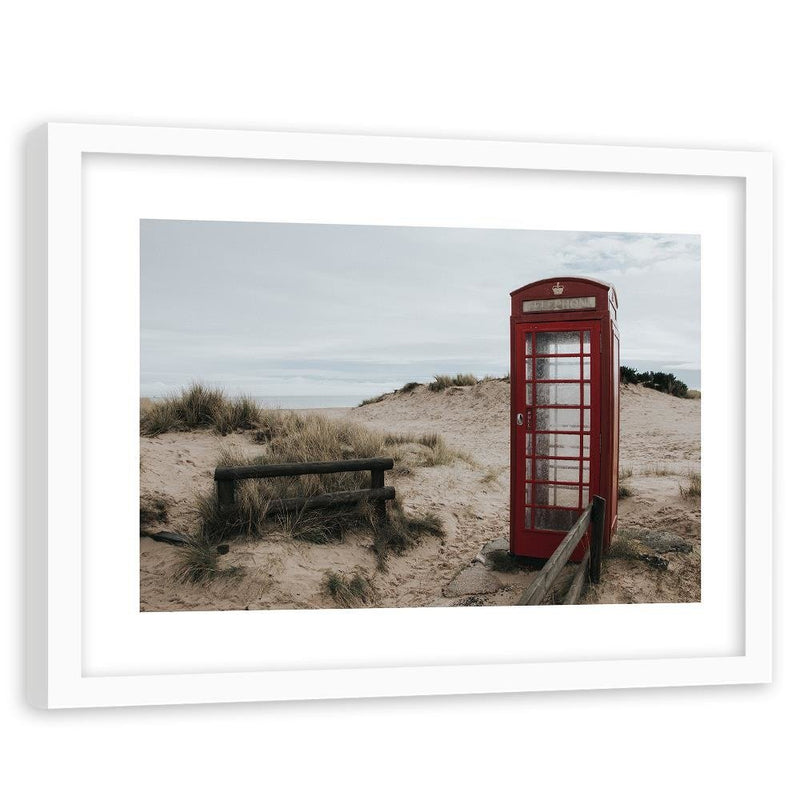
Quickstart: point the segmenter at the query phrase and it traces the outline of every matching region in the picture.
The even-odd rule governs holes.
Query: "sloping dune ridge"
[[[455,577],[473,561],[486,543],[508,536],[509,454],[508,406],[510,385],[501,379],[434,392],[423,386],[358,408],[315,411],[384,432],[417,435],[439,432],[448,446],[465,455],[448,464],[385,474],[410,513],[436,512],[444,522],[444,536],[423,538],[416,547],[388,559],[385,571],[378,571],[369,533],[353,532],[340,543],[321,545],[298,541],[280,532],[257,541],[234,540],[219,562],[225,567],[239,567],[235,575],[195,584],[179,582],[175,577],[180,548],[141,536],[140,608],[145,611],[175,611],[229,609],[322,608],[337,606],[322,584],[329,570],[351,573],[357,568],[370,578],[374,591],[369,606],[512,605],[533,575],[528,569],[491,573],[492,586],[473,595],[445,592]],[[700,472],[700,401],[676,398],[638,386],[621,387],[620,473],[630,494],[619,502],[619,526],[623,542],[630,532],[660,532],[679,537],[680,546],[649,559],[628,547],[606,558],[601,585],[586,590],[582,603],[698,602],[700,598],[700,500],[685,491],[692,473]],[[256,455],[260,447],[246,431],[222,437],[206,430],[141,438],[141,496],[162,499],[165,517],[150,527],[190,535],[196,524],[192,509],[195,495],[213,487],[213,473],[221,448],[233,446]]]

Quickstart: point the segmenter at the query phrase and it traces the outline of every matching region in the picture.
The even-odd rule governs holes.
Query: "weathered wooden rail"
[[[394,464],[392,458],[367,458],[336,461],[217,467],[214,474],[217,490],[218,503],[222,507],[233,505],[235,501],[235,485],[237,481],[255,479],[362,471],[371,471],[371,487],[367,489],[330,493],[305,497],[281,498],[274,500],[270,509],[276,513],[315,509],[357,503],[362,500],[372,501],[381,522],[386,520],[386,501],[395,499],[395,488],[384,484],[385,471],[393,469]]]
[[[564,599],[564,604],[575,604],[579,598],[588,573],[591,583],[599,583],[602,552],[602,548],[606,501],[602,497],[594,496],[591,502],[585,509],[541,570],[517,601],[517,605],[539,605],[546,598],[561,571],[568,561],[591,525],[590,543]]]

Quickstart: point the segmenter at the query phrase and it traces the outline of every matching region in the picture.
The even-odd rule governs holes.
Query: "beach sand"
[[[424,537],[418,546],[388,559],[386,571],[378,571],[369,533],[350,533],[342,543],[320,545],[300,542],[281,532],[258,541],[230,541],[230,552],[220,557],[220,567],[241,566],[239,574],[198,584],[180,583],[174,577],[179,555],[177,547],[141,536],[140,608],[145,611],[336,607],[332,597],[322,589],[326,571],[362,569],[374,583],[376,607],[513,604],[534,575],[531,571],[490,572],[490,592],[445,596],[449,584],[476,557],[486,543],[508,535],[509,455],[508,382],[494,380],[435,393],[423,386],[359,408],[325,409],[317,413],[357,422],[375,430],[400,434],[440,433],[449,446],[472,457],[449,465],[415,468],[411,474],[386,473],[387,485],[393,485],[409,513],[437,512],[444,522],[444,537]],[[637,386],[621,387],[620,470],[632,495],[619,501],[619,530],[662,531],[679,535],[692,551],[663,553],[659,567],[637,558],[606,558],[600,585],[586,590],[583,603],[699,602],[700,598],[700,500],[681,496],[690,472],[700,472],[700,401],[676,398]],[[167,517],[150,528],[190,534],[196,524],[191,510],[195,495],[213,488],[213,470],[222,447],[234,446],[255,455],[260,448],[245,431],[224,436],[202,431],[141,437],[141,490],[143,497],[162,498]]]

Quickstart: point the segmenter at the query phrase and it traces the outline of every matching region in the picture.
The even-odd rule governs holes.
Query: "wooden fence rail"
[[[594,496],[591,503],[586,507],[545,565],[519,599],[516,605],[536,605],[542,603],[562,570],[591,525],[590,544],[566,595],[564,604],[574,604],[578,600],[588,572],[591,583],[597,583],[600,578],[600,572],[606,500],[602,497]]]
[[[235,502],[235,482],[242,480],[283,477],[313,474],[326,474],[359,471],[371,471],[371,487],[367,489],[330,493],[306,497],[279,498],[272,503],[271,510],[277,512],[308,510],[356,503],[362,500],[372,501],[381,522],[386,520],[386,501],[395,499],[395,488],[384,486],[384,473],[394,467],[393,458],[369,458],[336,461],[237,466],[225,466],[216,468],[214,478],[217,488],[218,503],[221,507],[230,506]]]

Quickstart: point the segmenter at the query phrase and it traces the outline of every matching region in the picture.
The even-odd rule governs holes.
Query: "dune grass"
[[[375,596],[375,592],[371,579],[362,571],[357,569],[348,577],[345,573],[337,571],[328,571],[323,581],[323,591],[327,592],[334,600],[338,606],[346,608],[362,607],[373,600]]]
[[[439,392],[455,386],[461,387],[466,386],[474,386],[479,382],[476,376],[470,373],[463,374],[459,372],[456,376],[442,375],[435,375],[433,380],[427,387],[433,391]]]
[[[178,565],[175,575],[180,582],[187,583],[204,583],[217,578],[241,578],[244,574],[244,569],[240,566],[219,567],[219,553],[216,545],[206,540],[200,534],[196,534],[187,540],[186,544],[180,548]]]
[[[689,482],[687,486],[680,485],[679,489],[681,497],[685,499],[701,498],[701,475],[697,472],[690,472],[688,476]]]
[[[426,384],[415,381],[408,382],[398,389],[368,398],[361,401],[358,407],[362,407],[381,402],[390,397],[400,394],[409,394],[419,387],[423,387],[435,392],[441,392],[448,388],[473,386],[494,381],[508,382],[510,379],[509,374],[500,377],[487,375],[479,379],[472,373],[459,373],[455,375],[435,375],[432,381]]]
[[[392,393],[383,393],[383,394],[362,400],[357,407],[362,407],[373,404],[378,403],[382,401]]]
[[[223,434],[242,429],[253,429],[261,423],[262,409],[249,397],[228,398],[224,391],[196,382],[180,392],[152,402],[143,408],[140,415],[140,430],[144,435],[153,436],[173,431],[189,431],[197,429],[211,429]]]
[[[663,477],[680,475],[681,473],[676,469],[663,464],[656,463],[656,464],[641,471],[642,475],[650,477]]]
[[[370,488],[369,472],[347,472],[318,475],[306,475],[237,482],[233,505],[220,507],[214,489],[201,494],[195,500],[197,531],[190,548],[183,548],[182,563],[185,579],[198,580],[214,575],[215,547],[223,541],[236,538],[257,538],[281,532],[298,540],[318,544],[328,544],[341,541],[353,530],[371,533],[379,568],[383,568],[389,555],[401,553],[427,535],[442,536],[442,521],[433,514],[407,515],[400,499],[388,502],[386,522],[377,519],[373,505],[368,502],[328,509],[284,513],[275,509],[275,501],[281,498],[300,497]],[[408,447],[414,448],[415,463],[451,463],[459,455],[448,449],[441,436],[433,434],[421,437],[385,434],[348,421],[332,419],[321,414],[300,414],[288,411],[264,410],[252,438],[262,446],[256,455],[231,447],[222,448],[217,466],[231,466],[316,461],[333,461],[357,458],[390,457],[402,463]]]
[[[169,501],[167,497],[159,493],[149,492],[140,495],[140,529],[146,530],[154,527],[159,524],[165,524],[168,519],[168,513]]]

